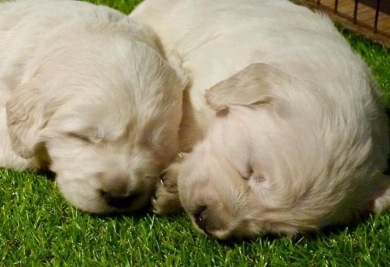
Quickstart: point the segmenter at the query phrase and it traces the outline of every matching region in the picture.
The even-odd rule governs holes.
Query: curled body
[[[127,212],[139,209],[148,204],[159,174],[179,151],[178,132],[181,117],[182,93],[185,86],[185,79],[176,63],[171,63],[166,60],[156,35],[152,29],[133,21],[127,16],[111,8],[74,1],[29,0],[0,3],[0,149],[0,166],[19,170],[32,169],[50,169],[55,173],[58,186],[65,198],[73,205],[84,211],[96,213]]]
[[[178,168],[172,171],[168,168],[164,183],[157,187],[156,211],[164,213],[169,202],[179,199],[182,207],[189,215],[197,230],[220,239],[252,237],[267,233],[291,235],[316,231],[327,225],[347,223],[372,210],[380,211],[387,205],[376,200],[384,191],[390,181],[384,174],[388,152],[388,120],[384,112],[379,89],[373,76],[363,60],[356,54],[327,17],[286,0],[254,0],[174,1],[144,0],[129,17],[153,27],[159,36],[166,54],[176,53],[180,55],[183,67],[190,77],[191,84],[185,94],[180,136],[181,151],[188,153]],[[174,184],[176,191],[167,186]]]

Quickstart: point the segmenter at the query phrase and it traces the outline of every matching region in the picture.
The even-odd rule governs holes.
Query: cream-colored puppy
[[[97,213],[132,211],[145,206],[149,201],[159,174],[178,153],[178,132],[181,115],[182,93],[185,85],[183,77],[164,58],[159,49],[157,37],[149,27],[138,24],[119,12],[109,8],[76,1],[30,0],[0,3],[0,166],[22,170],[26,169],[49,168],[55,172],[58,185],[65,198],[81,210]]]
[[[220,239],[250,237],[265,233],[294,234],[317,230],[326,225],[346,223],[372,208],[373,201],[390,181],[381,174],[385,170],[388,151],[388,123],[382,107],[378,86],[363,60],[356,55],[328,18],[285,0],[175,0],[146,0],[129,16],[150,26],[159,34],[166,53],[177,52],[183,60],[183,68],[189,73],[192,83],[184,102],[184,115],[180,134],[182,151],[190,152],[181,165],[177,163],[167,170],[158,189],[155,207],[158,213],[174,212],[182,205],[191,218],[197,230]]]

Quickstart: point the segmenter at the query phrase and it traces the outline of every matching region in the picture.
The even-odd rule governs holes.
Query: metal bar
[[[377,33],[378,27],[378,21],[379,17],[380,5],[381,1],[379,0],[377,0],[377,3],[375,16],[374,29],[374,33]]]
[[[359,0],[355,0],[354,13],[353,19],[353,23],[356,24],[357,20],[357,18],[358,4]]]

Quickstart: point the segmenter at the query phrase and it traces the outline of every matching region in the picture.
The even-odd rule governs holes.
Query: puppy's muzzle
[[[207,225],[208,223],[209,217],[207,213],[207,207],[205,206],[201,206],[194,214],[195,222],[196,224],[205,234],[210,235],[210,234],[207,229]]]
[[[108,206],[119,209],[127,209],[131,207],[133,203],[138,198],[139,194],[134,193],[126,195],[127,196],[119,196],[113,195],[107,192],[103,192],[102,190],[102,195],[106,201],[108,205]]]

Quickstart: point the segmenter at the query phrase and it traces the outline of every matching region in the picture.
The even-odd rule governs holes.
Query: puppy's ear
[[[246,106],[271,102],[275,97],[273,89],[279,84],[288,79],[288,77],[285,73],[278,69],[269,65],[261,63],[253,63],[229,78],[219,83],[207,90],[205,96],[207,104],[214,110],[218,111],[226,109],[230,106],[238,105],[239,106]]]
[[[14,152],[26,159],[33,157],[38,146],[41,142],[39,139],[38,132],[45,127],[47,120],[44,119],[44,104],[41,97],[40,90],[31,83],[30,83],[19,86],[11,95],[10,98],[6,104],[6,112],[9,135]]]

